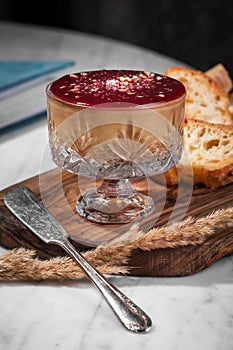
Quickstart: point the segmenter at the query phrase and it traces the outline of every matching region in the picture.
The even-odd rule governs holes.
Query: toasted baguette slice
[[[233,93],[232,91],[229,95],[230,104],[230,108],[229,109],[232,115],[232,119],[233,117]]]
[[[186,100],[185,115],[186,119],[194,119],[203,120],[210,123],[227,124],[233,124],[233,119],[231,113],[229,109],[230,103],[228,96],[217,84],[217,83],[210,78],[204,73],[200,71],[183,67],[173,66],[168,69],[165,74],[182,82],[186,89],[187,93]]]
[[[206,75],[216,82],[219,87],[227,94],[232,90],[233,86],[232,81],[228,72],[224,66],[220,63],[219,63],[205,72]]]
[[[212,124],[202,121],[189,119],[184,126],[184,134],[183,138],[184,142],[184,148],[187,153],[183,152],[182,158],[178,164],[176,169],[174,168],[167,172],[165,176],[168,184],[177,184],[178,182],[177,172],[186,181],[190,173],[189,165],[191,161],[191,165],[193,172],[193,180],[194,184],[201,183],[210,188],[215,188],[223,186],[229,183],[233,182],[233,126],[216,124]],[[190,161],[186,159],[188,154]]]

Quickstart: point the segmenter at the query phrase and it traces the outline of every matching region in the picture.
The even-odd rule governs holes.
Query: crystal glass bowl
[[[182,149],[182,137],[184,116],[185,90],[181,83],[171,78],[159,74],[147,72],[122,70],[101,70],[73,74],[62,77],[48,85],[46,90],[47,94],[49,138],[52,156],[55,163],[62,168],[75,174],[104,180],[99,187],[83,194],[77,201],[77,210],[80,215],[91,221],[103,223],[125,223],[138,220],[151,214],[154,209],[154,203],[151,197],[134,190],[130,184],[129,179],[147,177],[162,173],[176,165],[180,158]]]

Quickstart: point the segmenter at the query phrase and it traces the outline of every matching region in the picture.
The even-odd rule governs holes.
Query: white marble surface
[[[233,349],[233,255],[222,259],[209,268],[197,274],[188,277],[178,278],[118,277],[110,278],[121,290],[140,305],[153,319],[153,328],[148,334],[133,334],[126,331],[120,324],[96,289],[86,280],[65,283],[51,282],[40,282],[0,283],[0,349],[8,350],[57,349],[71,350],[76,349],[142,349],[183,350],[181,349],[229,350]],[[74,59],[78,70],[102,68],[139,68],[162,72],[176,61],[153,52],[107,39],[67,31],[39,29],[35,27],[20,26],[2,22],[0,26],[0,60],[29,59]],[[4,133],[0,133],[0,156],[1,168],[0,185],[1,189],[45,170],[53,165],[49,162],[41,166],[45,150],[47,153],[47,133],[46,120],[42,119]],[[6,249],[0,248],[0,254],[4,253]]]

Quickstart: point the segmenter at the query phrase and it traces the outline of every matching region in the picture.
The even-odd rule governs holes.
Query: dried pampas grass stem
[[[129,232],[114,240],[84,253],[85,258],[101,272],[105,274],[126,274],[130,272],[130,268],[128,265],[128,260],[135,250],[151,251],[156,249],[177,248],[182,246],[195,245],[201,244],[219,232],[233,230],[233,207],[217,211],[203,218],[196,219],[189,217],[182,222],[175,223],[167,227],[154,228],[145,233],[141,232],[136,224],[132,227]],[[81,268],[69,257],[58,257],[47,260],[40,260],[36,255],[35,251],[23,248],[10,250],[0,257],[0,281],[19,280],[43,280],[48,279],[52,280],[73,279],[81,278],[85,276]]]

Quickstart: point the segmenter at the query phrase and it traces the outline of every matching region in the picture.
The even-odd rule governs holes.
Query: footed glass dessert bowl
[[[77,212],[83,217],[91,221],[102,223],[126,223],[140,219],[152,214],[154,207],[154,200],[149,196],[135,191],[130,184],[129,179],[143,178],[163,173],[176,165],[180,158],[182,149],[182,137],[184,117],[185,89],[180,82],[164,75],[148,72],[129,70],[100,70],[75,73],[64,76],[48,85],[46,91],[47,95],[49,138],[52,156],[55,163],[64,169],[75,174],[103,180],[101,185],[94,190],[84,193],[77,200]]]

